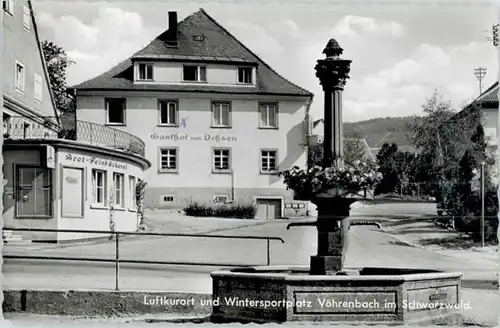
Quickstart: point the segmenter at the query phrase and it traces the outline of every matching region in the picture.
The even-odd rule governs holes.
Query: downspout
[[[309,99],[306,105],[305,121],[306,127],[305,139],[306,139],[304,144],[306,157],[306,167],[309,168],[309,155],[310,141],[312,133],[310,111],[314,96],[312,95]]]
[[[312,94],[306,105],[305,121],[306,127],[305,139],[306,138],[304,145],[306,157],[306,169],[309,169],[309,157],[310,141],[312,133],[312,123],[310,114],[310,110],[313,100],[314,96]],[[307,202],[306,205],[306,214],[307,218],[310,214],[310,210],[309,207],[311,202]]]

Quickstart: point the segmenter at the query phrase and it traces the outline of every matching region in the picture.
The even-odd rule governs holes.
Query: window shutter
[[[30,19],[31,15],[30,10],[27,6],[24,6],[23,9],[23,19],[24,27],[29,30],[30,28]]]
[[[35,73],[34,76],[34,98],[37,100],[42,101],[42,80],[41,76]]]

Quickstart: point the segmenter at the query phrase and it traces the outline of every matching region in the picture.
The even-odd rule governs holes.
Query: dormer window
[[[183,81],[188,82],[206,82],[206,67],[204,66],[192,65],[184,65],[183,68]]]
[[[153,79],[153,64],[139,64],[138,70],[139,68],[138,75],[138,80],[147,81],[152,81]]]
[[[238,83],[243,84],[252,84],[253,82],[253,71],[252,67],[239,67],[238,70]]]

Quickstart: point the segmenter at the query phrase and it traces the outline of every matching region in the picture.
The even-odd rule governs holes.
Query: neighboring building
[[[497,150],[499,132],[498,117],[499,103],[498,98],[499,86],[498,82],[495,82],[486,90],[472,102],[461,111],[455,115],[452,119],[460,119],[474,113],[479,113],[488,146],[488,149],[491,155],[495,154]]]
[[[2,66],[3,131],[2,136],[4,140],[2,148],[4,183],[3,203],[4,239],[9,240],[56,241],[103,236],[77,233],[14,232],[10,228],[89,230],[109,231],[113,213],[116,231],[136,231],[138,218],[135,202],[137,180],[143,178],[143,172],[151,165],[144,157],[144,143],[139,138],[115,129],[86,122],[75,122],[76,129],[69,136],[61,131],[41,45],[38,36],[32,1],[3,1]]]
[[[11,138],[22,138],[50,136],[55,136],[58,129],[58,121],[54,103],[48,80],[48,76],[35,21],[31,1],[8,0],[3,2],[3,33],[2,40],[4,49],[2,61],[3,67],[2,83],[3,101],[3,118],[4,136]]]
[[[472,102],[461,111],[455,115],[452,119],[462,119],[473,114],[479,114],[485,135],[487,144],[487,156],[492,159],[497,161],[498,153],[498,136],[500,136],[499,131],[498,115],[499,107],[498,95],[499,91],[499,83],[495,82]],[[494,165],[490,170],[492,180],[498,178],[497,165]]]
[[[298,215],[305,213],[305,203],[293,203],[292,191],[287,191],[277,172],[295,166],[306,167],[306,142],[307,124],[306,119],[313,96],[310,92],[292,83],[281,76],[204,11],[201,9],[178,23],[176,12],[169,12],[169,28],[144,48],[108,71],[74,87],[78,119],[112,126],[147,139],[146,156],[154,164],[147,174],[146,206],[154,208],[181,208],[192,201],[207,203],[218,201],[256,202],[259,208],[257,217],[264,218]]]
[[[359,147],[364,150],[363,156],[358,159],[361,161],[368,162],[376,162],[376,157],[374,153],[364,138],[353,138],[344,136],[344,151],[351,146]],[[321,144],[323,143],[324,131],[324,123],[323,119],[319,119],[313,121],[311,125],[309,143],[310,145]]]

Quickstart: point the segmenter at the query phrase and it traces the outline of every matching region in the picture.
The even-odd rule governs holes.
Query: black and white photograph
[[[24,327],[153,327],[234,325],[299,327],[316,326],[415,326],[494,327],[500,323],[499,264],[499,129],[500,9],[494,0],[339,0],[241,1],[231,0],[113,1],[3,0],[0,16],[0,73],[3,128],[0,134],[2,191],[2,313],[5,325]]]

